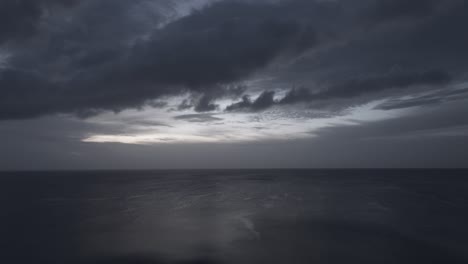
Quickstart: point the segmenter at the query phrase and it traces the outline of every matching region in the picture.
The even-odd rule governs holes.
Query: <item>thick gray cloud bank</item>
[[[81,116],[90,116],[102,110],[119,111],[128,108],[138,108],[154,99],[188,92],[195,97],[180,106],[181,110],[193,107],[198,113],[219,110],[216,100],[237,93],[226,87],[245,80],[260,72],[272,75],[286,85],[280,89],[289,90],[283,99],[274,99],[274,92],[267,87],[259,98],[252,99],[246,91],[241,100],[233,103],[227,110],[249,109],[257,112],[273,105],[319,100],[350,99],[385,90],[400,90],[423,86],[435,88],[463,78],[466,71],[468,38],[464,31],[468,18],[467,2],[462,0],[437,1],[425,0],[412,1],[394,0],[324,1],[287,0],[279,1],[243,1],[228,0],[211,2],[187,13],[178,12],[177,1],[139,0],[97,0],[5,0],[0,3],[0,67],[0,119],[24,119],[59,113],[75,113]],[[291,90],[294,83],[303,83],[304,88]]]
[[[79,1],[73,0],[5,0],[0,3],[0,43],[8,41],[12,39],[25,38],[29,37],[32,34],[34,34],[42,17],[46,15],[46,10],[53,7],[71,7]]]
[[[21,47],[17,52],[21,55],[16,58],[14,53],[11,64],[0,73],[0,85],[3,93],[0,112],[0,118],[4,119],[25,118],[60,112],[86,112],[103,109],[119,110],[128,107],[135,107],[160,96],[188,91],[208,93],[220,84],[237,81],[266,66],[280,55],[295,56],[316,45],[315,33],[308,24],[293,19],[283,18],[280,14],[281,7],[264,4],[225,2],[211,5],[158,29],[154,20],[154,28],[140,36],[131,36],[132,27],[127,25],[129,32],[118,32],[127,44],[111,43],[100,43],[105,40],[89,40],[87,34],[67,31],[95,31],[95,23],[100,23],[99,18],[87,17],[88,13],[79,9],[78,25],[69,25],[52,33],[52,27],[61,25],[48,25],[41,29],[35,29],[30,23],[40,23],[45,12],[46,4],[24,2],[24,8],[34,8],[35,12],[29,18],[22,18],[30,12],[19,8],[14,0],[10,6],[11,12],[18,12],[19,18],[25,20],[18,23],[18,27],[23,28],[12,33],[5,29],[1,33],[5,41],[24,41],[25,35],[30,34],[28,42],[19,45],[25,45],[24,49],[33,49],[38,48],[37,52],[26,51],[30,56],[25,56]],[[128,15],[118,8],[108,8],[110,4],[88,4],[102,9],[105,18],[107,12],[115,11],[123,20]],[[90,34],[105,34],[119,26],[121,22],[104,27],[96,26],[103,31]],[[141,1],[111,1],[113,6],[123,5],[129,8]],[[44,51],[34,45],[36,37],[45,42],[47,46]],[[95,45],[89,45],[88,41],[96,41]],[[52,50],[51,44],[57,44],[56,49]],[[131,17],[127,23],[136,23]],[[80,9],[78,4],[73,8]],[[133,38],[133,43],[127,43]]]

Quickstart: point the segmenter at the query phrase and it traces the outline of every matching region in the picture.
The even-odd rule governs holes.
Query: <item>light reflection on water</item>
[[[4,173],[0,179],[3,211],[0,219],[3,237],[9,238],[2,245],[2,254],[11,263],[146,263],[230,263],[425,263],[463,263],[467,256],[463,249],[468,245],[467,235],[468,203],[466,171],[418,171],[354,170],[330,171],[308,170],[266,170],[262,171],[176,171],[108,172]]]

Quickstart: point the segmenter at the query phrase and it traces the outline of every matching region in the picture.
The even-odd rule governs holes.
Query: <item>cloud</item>
[[[193,106],[192,102],[188,99],[184,99],[177,107],[177,110],[181,111],[189,109],[193,107]]]
[[[436,70],[431,71],[404,73],[394,73],[386,75],[371,77],[352,79],[348,81],[331,86],[326,90],[318,93],[314,96],[319,99],[340,98],[348,98],[358,96],[363,94],[381,91],[389,89],[405,89],[410,87],[423,85],[439,87],[450,83],[451,79],[450,75],[447,72]]]
[[[225,98],[230,99],[234,99],[238,98],[246,91],[247,87],[241,84],[237,84],[233,85],[217,85],[211,89],[207,90],[202,93],[197,92],[189,94],[189,98],[183,99],[181,103],[177,107],[177,111],[182,111],[192,109],[197,112],[209,112],[214,111],[219,109],[219,105],[214,103],[216,100]]]
[[[385,75],[362,78],[351,79],[343,82],[331,85],[324,89],[316,91],[302,87],[289,90],[284,97],[278,100],[274,99],[274,92],[267,91],[263,93],[253,102],[248,95],[244,96],[241,101],[227,106],[226,111],[246,110],[255,111],[263,110],[275,105],[289,105],[299,103],[308,103],[320,101],[339,99],[348,99],[369,94],[376,93],[387,90],[397,90],[413,88],[419,86],[442,87],[450,83],[452,79],[449,74],[443,71],[431,70],[433,71],[405,73],[393,73]]]
[[[135,56],[136,61],[131,61],[132,68],[130,78],[141,78],[163,84],[177,84],[191,87],[195,90],[203,89],[207,86],[222,83],[236,81],[265,66],[273,59],[282,53],[295,48],[302,35],[309,32],[304,30],[300,24],[276,17],[270,18],[254,17],[254,10],[260,7],[243,4],[218,4],[175,22],[155,34],[152,40],[143,47],[141,52],[136,51]],[[246,16],[244,12],[249,12],[253,16]]]
[[[129,122],[127,122],[127,124],[140,126],[147,127],[155,127],[159,126],[166,127],[173,127],[169,125],[162,122],[155,121],[151,120],[132,120]]]
[[[391,100],[386,102],[382,104],[377,107],[378,109],[387,110],[401,109],[405,108],[425,106],[442,104],[442,103],[468,99],[468,88],[457,89],[441,90],[437,91],[427,94],[413,96],[409,98],[400,98]]]
[[[121,111],[128,108],[138,108],[154,99],[187,93],[192,97],[179,106],[180,111],[193,108],[196,112],[219,111],[217,100],[236,94],[247,94],[245,90],[235,92],[223,87],[245,81],[260,73],[274,77],[275,82],[291,87],[295,82],[309,88],[289,90],[284,98],[275,101],[274,94],[265,92],[262,97],[252,100],[246,96],[227,110],[249,109],[259,111],[274,105],[321,100],[347,99],[385,90],[401,90],[418,85],[438,86],[460,78],[466,68],[465,62],[454,58],[466,53],[467,38],[462,34],[460,25],[465,23],[466,4],[453,0],[442,3],[435,1],[391,1],[383,0],[361,1],[351,4],[345,1],[245,1],[225,0],[210,4],[171,19],[170,7],[174,7],[177,2],[136,0],[66,1],[22,1],[2,2],[12,14],[17,14],[18,20],[13,23],[26,23],[25,30],[14,30],[16,36],[0,28],[0,38],[7,40],[17,39],[18,35],[29,35],[28,40],[12,47],[7,68],[0,69],[0,99],[1,119],[31,118],[58,113],[74,113],[82,117],[88,117],[104,110]],[[248,92],[279,90],[265,86]],[[370,30],[360,17],[360,15],[375,25]],[[418,18],[418,22],[408,21],[407,17]],[[399,21],[395,24],[383,25],[391,21]],[[23,3],[21,8],[12,3]],[[53,7],[55,12],[45,12]]]
[[[58,87],[48,82],[48,80],[34,72],[23,71],[10,69],[0,71],[0,86],[1,90],[0,105],[0,119],[16,119],[28,117],[36,117],[42,114],[52,112],[49,107],[53,108],[57,107],[55,95],[60,93]]]
[[[194,110],[197,112],[208,112],[216,110],[218,107],[218,105],[212,103],[212,99],[211,97],[207,95],[203,95],[200,99],[195,106]]]
[[[440,1],[434,0],[415,0],[411,1],[399,0],[380,0],[374,2],[368,10],[368,17],[375,22],[377,21],[382,22],[389,21],[397,19],[406,18],[418,18],[428,16],[434,13],[437,9],[438,5]]]
[[[188,115],[183,115],[175,116],[174,119],[179,120],[184,120],[189,122],[200,123],[208,122],[219,121],[223,120],[224,119],[220,118],[214,116],[210,114],[186,114]]]
[[[29,37],[35,33],[38,27],[40,19],[45,15],[46,11],[56,7],[71,7],[80,2],[80,0],[2,0],[0,3],[0,44],[12,40]]]
[[[55,54],[52,50],[30,57],[23,55],[13,59],[12,66],[9,72],[17,71],[22,74],[27,71],[43,79],[40,90],[33,81],[29,84],[11,83],[10,79],[0,78],[0,85],[11,97],[7,108],[4,102],[0,99],[4,109],[2,119],[27,118],[48,114],[72,112],[83,112],[92,113],[101,110],[119,111],[123,109],[140,106],[150,99],[158,98],[164,95],[173,95],[188,91],[204,94],[211,94],[218,89],[220,84],[227,84],[238,81],[269,65],[272,61],[280,56],[295,56],[316,45],[315,33],[310,26],[296,20],[281,18],[280,7],[275,5],[228,1],[212,5],[173,22],[160,29],[155,30],[142,39],[126,37],[127,32],[116,35],[128,40],[134,39],[136,44],[127,46],[115,40],[116,45],[106,42],[101,42],[107,46],[98,45],[100,32],[107,34],[106,30],[117,30],[121,28],[118,20],[106,27],[99,27],[99,18],[95,21],[96,29],[91,28],[91,32],[98,42],[86,48],[86,36],[75,30],[66,34],[62,33],[58,34],[69,39],[78,51],[65,50],[63,46],[59,51],[67,54]],[[196,105],[196,111],[210,111],[216,108],[208,96],[204,96]],[[108,11],[101,6],[91,6],[97,9],[86,10],[83,17],[95,10],[103,10],[105,16]],[[29,90],[34,90],[35,100],[23,100],[30,97]],[[35,69],[22,70],[30,65],[40,65]],[[132,6],[129,2],[119,1],[116,6],[122,3]],[[41,60],[47,67],[40,67]],[[15,88],[19,85],[23,85],[28,87]],[[120,13],[127,9],[117,9]],[[65,69],[58,72],[54,69]]]
[[[231,105],[227,106],[226,110],[229,111],[249,110],[254,111],[258,111],[266,109],[272,106],[276,103],[274,99],[275,92],[273,91],[265,91],[257,97],[253,102],[248,95],[243,96],[241,102],[235,103]]]

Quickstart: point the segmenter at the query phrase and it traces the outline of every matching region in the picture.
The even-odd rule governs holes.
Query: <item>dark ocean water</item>
[[[0,173],[0,263],[11,264],[53,263],[138,264],[183,263],[434,263],[468,263],[468,170],[219,170],[199,171],[133,171]]]

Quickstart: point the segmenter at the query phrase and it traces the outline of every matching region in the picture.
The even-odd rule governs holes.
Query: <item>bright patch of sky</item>
[[[169,105],[167,109],[161,109],[149,108],[141,110],[128,110],[117,114],[111,113],[105,113],[87,120],[87,121],[96,125],[112,128],[120,128],[113,133],[104,133],[90,134],[83,138],[82,142],[136,144],[200,143],[226,143],[279,140],[290,140],[316,137],[315,133],[324,128],[337,126],[358,125],[363,123],[399,117],[404,114],[407,110],[380,110],[375,108],[384,101],[380,100],[348,109],[339,115],[330,115],[303,107],[302,109],[296,107],[293,111],[283,107],[276,107],[262,113],[229,113],[221,111],[207,114],[196,113],[189,111],[180,112],[170,110],[181,98]]]

